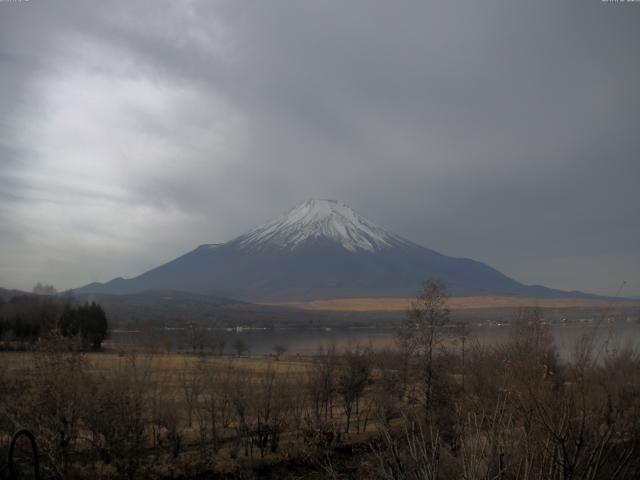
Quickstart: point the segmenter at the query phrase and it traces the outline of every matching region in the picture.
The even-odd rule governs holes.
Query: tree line
[[[62,298],[50,295],[25,294],[14,296],[8,300],[0,299],[0,344],[6,348],[26,349],[51,334],[58,334],[64,337],[76,339],[80,342],[83,348],[98,350],[108,333],[108,320],[103,308],[95,302],[77,303],[69,298]]]

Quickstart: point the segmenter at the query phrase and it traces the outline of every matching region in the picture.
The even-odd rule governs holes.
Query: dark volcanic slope
[[[448,257],[389,233],[358,215],[346,205],[326,200],[309,200],[281,217],[225,244],[204,245],[170,262],[131,279],[118,278],[104,284],[94,283],[79,289],[75,293],[99,293],[122,294],[161,289],[168,289],[226,296],[254,301],[306,300],[324,298],[390,296],[413,296],[426,279],[437,278],[445,281],[454,295],[498,294],[541,297],[586,296],[577,292],[564,292],[543,287],[523,285],[485,264],[469,259]]]
[[[222,297],[167,290],[158,290],[123,295],[101,294],[79,294],[76,299],[81,302],[88,301],[96,301],[104,308],[112,328],[133,328],[137,329],[151,326],[182,327],[189,323],[217,327],[233,327],[237,325],[259,327],[287,326],[304,324],[309,325],[319,324],[326,325],[358,325],[363,322],[370,323],[382,319],[386,321],[397,319],[398,315],[393,312],[386,313],[330,312],[308,312],[292,308],[258,305]]]

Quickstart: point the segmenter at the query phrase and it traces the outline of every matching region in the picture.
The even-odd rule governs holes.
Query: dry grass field
[[[471,296],[467,297],[451,297],[447,305],[453,310],[478,309],[533,307],[550,308],[603,308],[615,306],[627,307],[640,306],[640,302],[624,301],[613,301],[569,298],[551,299],[526,298],[502,296]],[[382,297],[380,298],[350,298],[315,300],[304,302],[294,302],[280,303],[276,305],[300,308],[306,310],[342,311],[360,312],[375,311],[403,311],[407,309],[412,299],[408,298],[400,298]]]
[[[0,352],[0,394],[0,413],[34,432],[41,448],[52,458],[44,458],[47,478],[84,478],[88,475],[103,478],[162,478],[175,475],[188,476],[215,466],[215,471],[229,474],[243,465],[251,469],[254,458],[267,458],[273,462],[281,461],[284,453],[296,452],[299,440],[284,430],[284,399],[294,398],[311,369],[312,357],[267,355],[242,357],[164,353],[129,349],[120,351],[90,352],[56,352],[50,351]],[[4,460],[11,431],[17,428],[0,422],[0,456]],[[60,428],[70,428],[67,441],[60,443],[57,437]],[[6,467],[0,460],[0,480]],[[256,438],[260,429],[263,437],[259,446]],[[72,466],[68,458],[77,456]]]
[[[80,352],[72,340],[54,337],[35,344],[30,352],[0,352],[0,479],[5,478],[8,445],[13,433],[28,428],[38,441],[43,478],[146,479],[346,479],[433,479],[542,478],[557,479],[640,478],[640,460],[635,453],[640,445],[640,353],[633,349],[601,348],[595,344],[595,328],[576,345],[576,355],[565,363],[559,360],[549,326],[539,308],[520,312],[507,339],[500,345],[482,345],[468,331],[445,329],[447,312],[434,303],[436,317],[419,316],[419,330],[413,316],[399,327],[400,342],[394,351],[353,345],[343,352],[330,347],[312,356],[224,356],[166,353],[154,350],[110,350],[99,353]],[[28,455],[23,454],[22,471],[29,471]]]
[[[312,362],[312,357],[306,356],[282,356],[278,359],[275,355],[232,357],[226,356],[180,354],[176,353],[152,355],[141,350],[136,356],[140,361],[149,362],[154,372],[162,372],[168,378],[175,377],[186,368],[191,369],[198,367],[213,369],[222,369],[233,363],[235,368],[261,373],[269,370],[273,370],[279,373],[288,372],[295,373],[304,372]],[[90,373],[108,375],[118,371],[123,364],[130,362],[134,350],[129,349],[125,352],[88,352],[83,354],[85,364]],[[34,368],[36,353],[27,351],[19,352],[0,352],[4,372],[12,376],[27,372]]]

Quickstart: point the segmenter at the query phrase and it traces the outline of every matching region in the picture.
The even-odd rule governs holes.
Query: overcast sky
[[[336,198],[382,227],[445,254],[480,259],[522,282],[612,295],[626,279],[624,294],[640,296],[640,3],[604,3],[599,0],[390,2],[356,1],[79,1],[0,1],[0,286],[29,289],[39,280],[63,289],[120,276],[134,276],[205,243],[222,243],[310,198]]]

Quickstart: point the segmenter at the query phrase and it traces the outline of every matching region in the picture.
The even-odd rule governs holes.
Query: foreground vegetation
[[[399,332],[397,349],[382,352],[355,345],[340,353],[329,347],[312,357],[233,357],[163,354],[151,352],[87,353],[75,348],[77,344],[55,334],[31,352],[3,353],[0,365],[0,445],[7,446],[13,432],[24,427],[34,433],[40,449],[41,473],[48,478],[262,478],[485,479],[562,479],[639,478],[640,467],[640,357],[633,349],[613,350],[588,335],[576,346],[573,362],[558,363],[551,335],[538,309],[519,311],[508,343],[493,347],[479,345],[463,330],[442,329],[448,318],[445,295],[439,285],[429,284],[413,306]],[[27,471],[27,460],[19,466]]]

